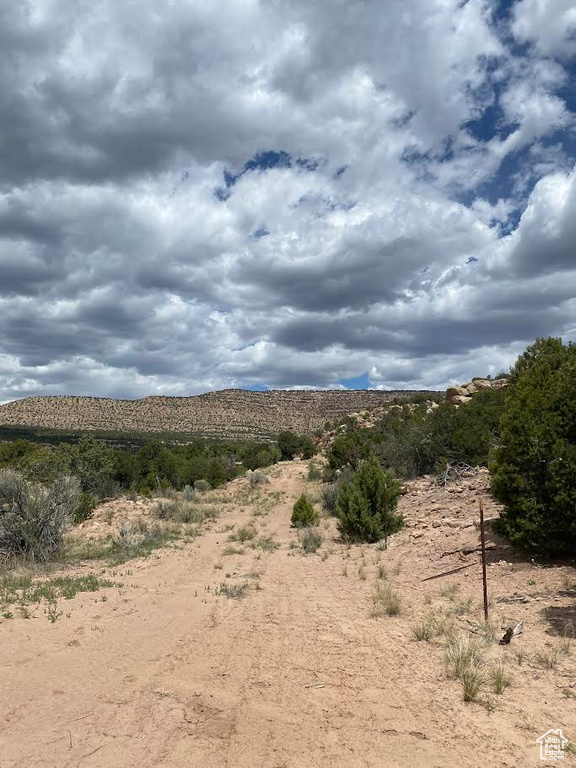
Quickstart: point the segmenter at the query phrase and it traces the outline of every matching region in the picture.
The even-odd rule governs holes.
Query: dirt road
[[[574,692],[575,664],[570,656],[554,671],[517,669],[513,685],[493,706],[463,703],[458,683],[447,680],[441,645],[413,641],[410,628],[429,596],[445,585],[433,581],[419,587],[424,570],[436,562],[412,524],[397,536],[386,553],[371,546],[347,548],[338,542],[332,521],[323,521],[324,545],[316,554],[303,555],[289,521],[293,502],[306,486],[304,462],[280,464],[262,493],[283,492],[282,498],[265,513],[252,518],[250,506],[226,505],[226,512],[195,542],[104,572],[124,586],[93,594],[79,594],[65,606],[66,614],[52,624],[41,614],[30,620],[16,618],[0,624],[0,767],[5,768],[125,768],[210,768],[419,767],[452,766],[541,766],[535,738],[548,729],[561,727],[576,742],[575,702],[561,693],[562,686]],[[399,617],[370,618],[370,593],[382,562],[402,595],[403,609]],[[223,554],[228,545],[226,527],[250,521],[281,546],[271,553],[244,547],[244,554]],[[239,601],[217,593],[219,585],[247,583],[253,588]],[[437,542],[454,543],[453,533],[473,536],[473,529],[434,530]],[[526,633],[526,642],[547,641],[544,626]],[[402,499],[406,509],[422,507],[422,498]],[[526,585],[526,574],[518,567],[509,578]]]

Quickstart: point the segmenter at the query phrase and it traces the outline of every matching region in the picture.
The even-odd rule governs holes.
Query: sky
[[[158,0],[22,0],[0,4],[0,402],[33,395],[68,394],[134,398],[152,394],[185,395],[228,388],[435,388],[507,369],[526,346],[542,335],[576,339],[576,2],[572,0]]]

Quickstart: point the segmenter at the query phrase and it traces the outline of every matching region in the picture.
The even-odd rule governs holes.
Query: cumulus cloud
[[[151,6],[142,0],[68,4],[63,0],[27,1],[0,9],[0,368],[0,400],[40,393],[78,393],[133,397],[154,393],[185,394],[230,386],[339,387],[343,380],[366,374],[374,387],[438,386],[505,367],[536,335],[574,335],[576,185],[573,104],[569,95],[575,72],[573,4],[517,0],[508,14],[493,0],[392,0],[385,8],[375,0],[326,4],[281,0],[223,0],[205,5],[176,0]]]

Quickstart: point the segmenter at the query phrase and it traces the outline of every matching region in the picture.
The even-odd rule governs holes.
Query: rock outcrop
[[[449,387],[446,392],[446,401],[456,405],[459,405],[470,401],[473,395],[477,392],[488,389],[499,389],[508,385],[508,380],[505,378],[491,380],[491,379],[476,378],[471,381],[458,386]]]

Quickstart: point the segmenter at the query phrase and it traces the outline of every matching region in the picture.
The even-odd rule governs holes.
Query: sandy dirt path
[[[323,521],[326,557],[289,547],[298,537],[289,524],[292,505],[305,486],[305,463],[295,462],[276,467],[268,490],[283,491],[283,498],[265,514],[251,519],[250,509],[231,506],[202,537],[178,550],[169,550],[105,573],[123,583],[123,589],[105,589],[105,603],[99,594],[79,595],[70,602],[69,614],[52,624],[43,619],[7,621],[0,625],[0,767],[5,768],[110,768],[167,766],[174,768],[309,768],[317,766],[429,768],[445,766],[541,766],[534,738],[543,726],[576,730],[575,702],[553,694],[557,683],[539,675],[521,695],[509,695],[496,711],[463,703],[457,683],[447,681],[440,649],[411,640],[410,631],[422,563],[410,560],[415,543],[408,528],[384,554],[369,546],[347,549],[336,541],[332,521]],[[378,620],[370,617],[369,598],[380,561],[394,571],[410,614]],[[228,536],[223,527],[250,521],[282,546],[272,553],[246,548],[244,554],[223,555]],[[216,594],[219,583],[247,580],[262,587],[239,601]],[[567,684],[574,679],[573,666],[564,671]],[[525,701],[525,696],[547,696],[543,701]]]

